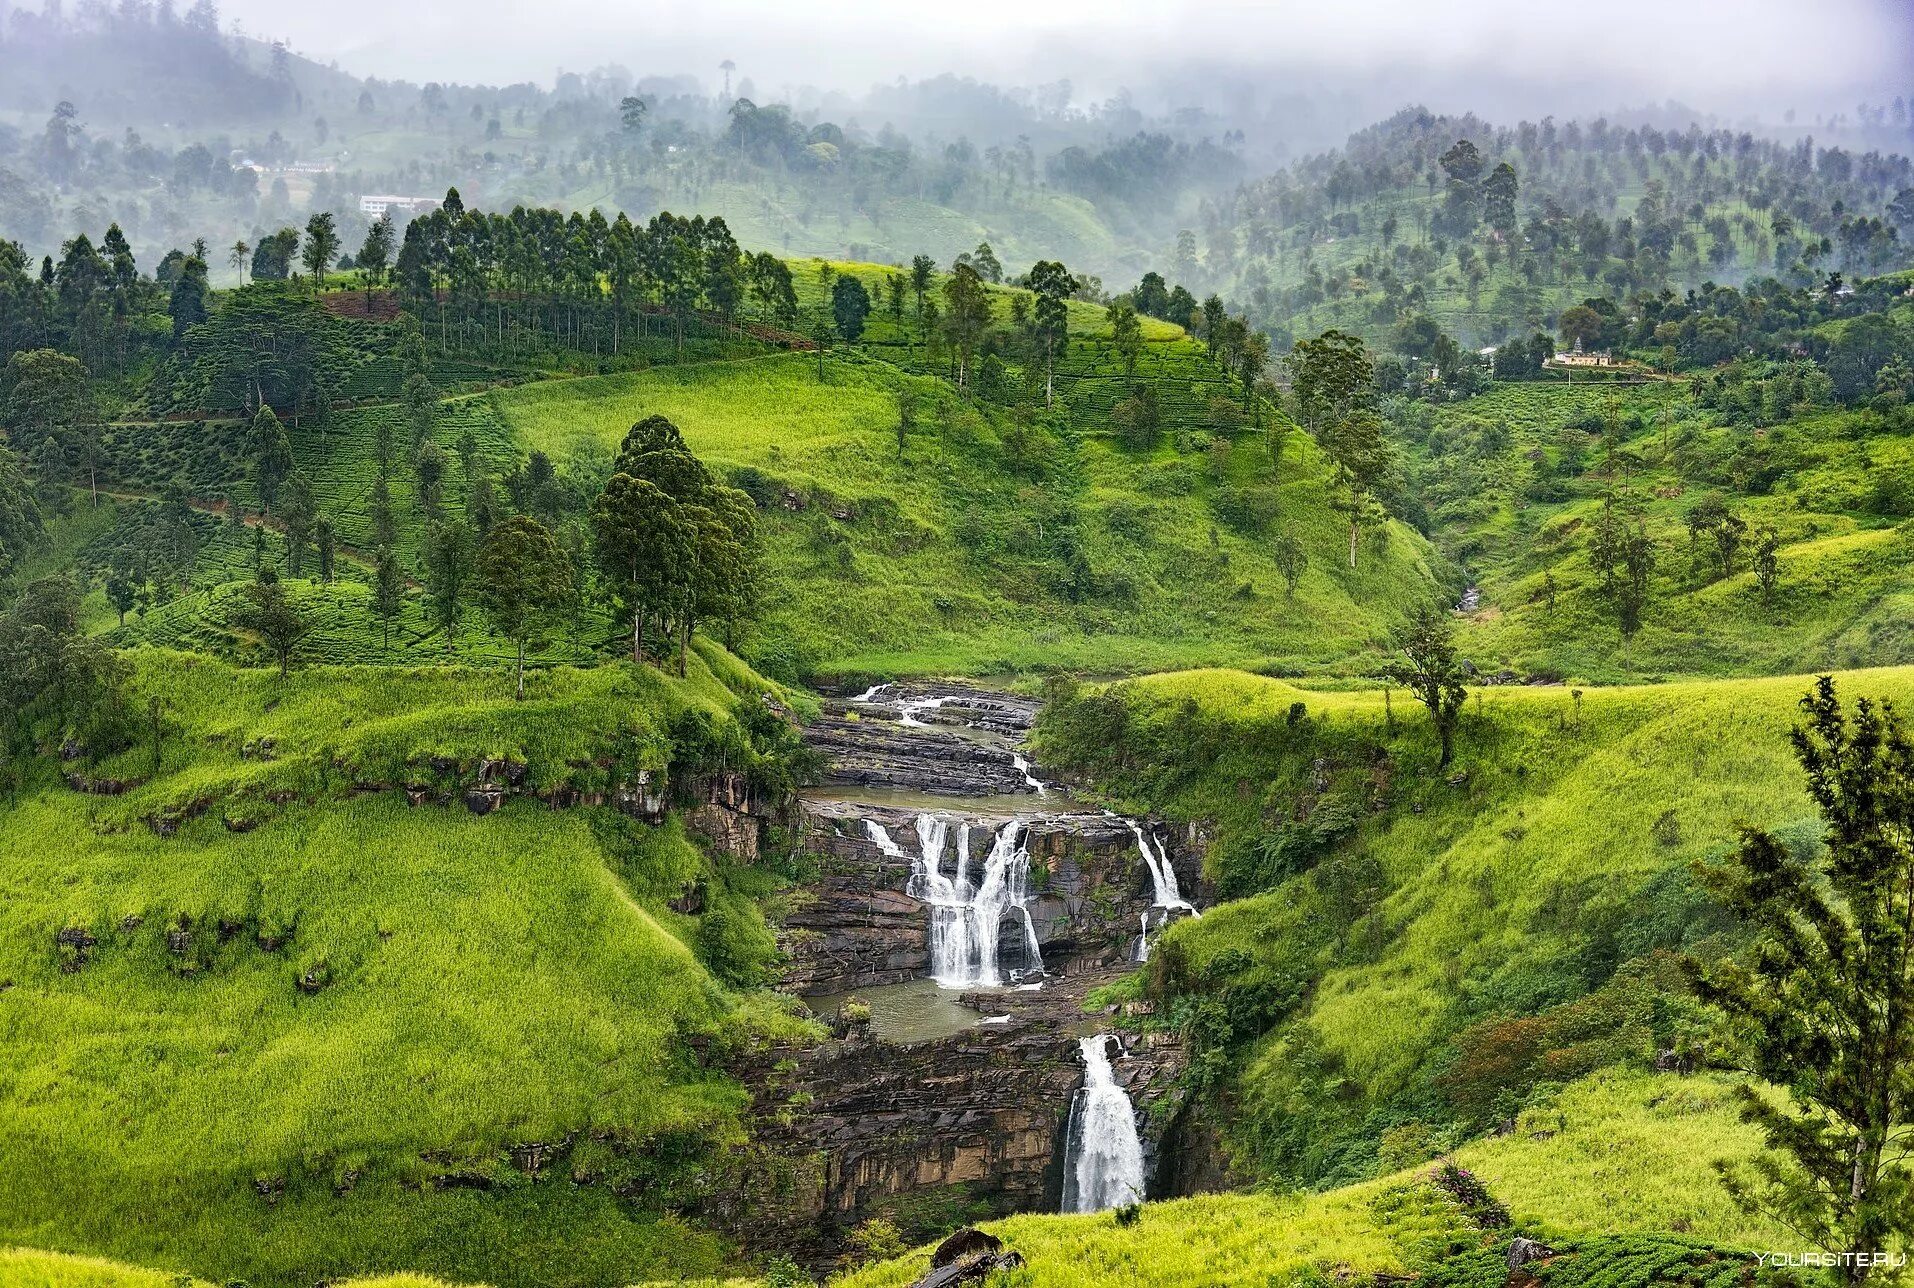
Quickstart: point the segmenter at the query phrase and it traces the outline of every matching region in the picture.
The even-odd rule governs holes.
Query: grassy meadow
[[[1914,663],[1914,537],[1906,518],[1914,496],[1893,481],[1914,477],[1914,437],[1892,431],[1874,412],[1812,409],[1771,427],[1732,425],[1677,384],[1622,390],[1528,384],[1499,386],[1488,394],[1438,409],[1409,449],[1412,470],[1446,550],[1483,589],[1483,607],[1462,625],[1463,646],[1485,670],[1507,667],[1610,684],[1642,679],[1784,673]],[[1597,597],[1587,551],[1589,527],[1610,495],[1638,509],[1657,548],[1657,566],[1641,632],[1624,653],[1614,616]],[[1746,528],[1730,572],[1721,571],[1710,539],[1690,537],[1685,517],[1698,501],[1719,496]],[[1752,559],[1763,527],[1776,532],[1778,579],[1771,595],[1758,586]]]
[[[1564,1284],[1598,1283],[1638,1248],[1653,1248],[1665,1259],[1687,1247],[1724,1249],[1723,1258],[1746,1264],[1733,1250],[1767,1248],[1787,1235],[1733,1208],[1713,1177],[1712,1164],[1748,1157],[1753,1135],[1735,1118],[1725,1080],[1613,1071],[1571,1083],[1524,1113],[1508,1134],[1462,1147],[1448,1157],[1472,1173],[1508,1211],[1514,1231],[1546,1240],[1566,1253],[1554,1270]],[[1486,1232],[1452,1196],[1431,1183],[1432,1166],[1419,1162],[1375,1179],[1315,1194],[1231,1193],[1148,1204],[1127,1224],[1111,1213],[1084,1216],[1020,1215],[985,1226],[1028,1261],[1009,1281],[1030,1288],[1080,1288],[1115,1283],[1176,1288],[1193,1283],[1248,1287],[1317,1285],[1352,1276],[1452,1274],[1436,1282],[1485,1288],[1502,1283],[1508,1230]],[[40,1288],[171,1288],[171,1280],[132,1266],[17,1249],[0,1252],[0,1281]],[[830,1279],[833,1288],[900,1288],[926,1272],[928,1248],[891,1260],[873,1262]],[[419,1279],[350,1280],[343,1288],[415,1288]],[[1679,1239],[1656,1235],[1673,1227],[1685,1230]]]
[[[1012,1281],[1036,1288],[1077,1288],[1114,1283],[1145,1285],[1315,1285],[1358,1277],[1458,1275],[1438,1282],[1495,1286],[1506,1280],[1506,1234],[1485,1233],[1453,1199],[1428,1182],[1429,1167],[1417,1166],[1368,1181],[1312,1195],[1226,1194],[1151,1203],[1127,1226],[1114,1215],[1013,1217],[986,1227],[1024,1255],[1029,1266]],[[1449,1157],[1476,1176],[1508,1210],[1514,1229],[1563,1249],[1586,1249],[1553,1267],[1561,1283],[1606,1282],[1632,1240],[1680,1225],[1684,1240],[1731,1249],[1765,1249],[1786,1234],[1733,1208],[1713,1177],[1712,1163],[1748,1157],[1753,1135],[1735,1119],[1724,1081],[1617,1072],[1574,1083],[1523,1116],[1509,1135],[1468,1145]],[[886,1288],[909,1283],[928,1266],[926,1251],[864,1269],[836,1281],[846,1288]]]

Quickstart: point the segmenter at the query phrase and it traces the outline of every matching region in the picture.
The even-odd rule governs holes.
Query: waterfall
[[[861,704],[868,704],[874,702],[883,691],[892,686],[888,683],[879,683],[873,685],[861,694],[850,700],[854,703]]]
[[[1141,932],[1131,959],[1137,962],[1148,962],[1149,956],[1150,912],[1158,912],[1157,927],[1159,931],[1168,924],[1178,910],[1187,911],[1192,917],[1200,917],[1200,913],[1181,895],[1176,873],[1165,849],[1153,846],[1148,834],[1138,821],[1126,819],[1126,823],[1136,838],[1139,851],[1153,882],[1153,905],[1141,916]]]
[[[1154,890],[1153,905],[1158,908],[1187,910],[1193,915],[1201,916],[1181,894],[1175,871],[1165,851],[1153,847],[1148,835],[1140,824],[1133,820],[1125,820],[1137,841],[1140,853],[1151,875]]]
[[[948,695],[908,700],[902,703],[899,708],[899,723],[904,727],[925,728],[929,727],[926,723],[916,718],[919,712],[938,709],[954,699]]]
[[[1036,778],[1032,773],[1030,764],[1027,759],[1020,754],[1012,752],[1011,759],[1013,766],[1022,776],[1026,785],[1035,791],[1038,796],[1047,796],[1048,784]]]
[[[1067,1131],[1062,1210],[1067,1213],[1098,1212],[1140,1201],[1143,1196],[1143,1155],[1134,1112],[1127,1094],[1115,1080],[1107,1049],[1112,1036],[1103,1034],[1082,1039],[1079,1044],[1085,1068],[1084,1082],[1072,1102]]]
[[[942,988],[999,987],[1004,981],[998,965],[1000,932],[1003,917],[1014,908],[1022,919],[1028,967],[1031,973],[1042,973],[1040,945],[1027,905],[1029,857],[1023,842],[1026,828],[1022,819],[1006,823],[994,836],[979,879],[973,884],[969,873],[970,823],[960,824],[952,875],[946,875],[941,865],[949,831],[949,819],[927,813],[916,820],[921,852],[914,861],[906,893],[930,906],[929,944],[931,976]],[[888,856],[905,857],[879,824],[867,821],[866,831]]]

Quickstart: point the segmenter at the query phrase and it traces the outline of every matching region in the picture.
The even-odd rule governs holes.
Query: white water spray
[[[928,813],[917,820],[921,854],[914,860],[906,893],[928,904],[930,911],[929,941],[931,977],[945,988],[1000,987],[1004,981],[998,962],[1001,922],[1013,908],[1023,922],[1028,971],[1042,972],[1040,944],[1027,906],[1029,857],[1024,844],[1026,825],[1021,819],[1008,822],[994,836],[980,876],[973,886],[969,873],[970,823],[961,823],[952,876],[943,873],[942,859],[949,831],[949,819]],[[866,822],[874,841],[882,827]]]
[[[1031,771],[1031,766],[1027,759],[1020,754],[1012,752],[1011,759],[1013,766],[1022,776],[1026,785],[1035,791],[1038,796],[1047,796],[1048,784],[1036,778]]]
[[[1139,852],[1151,876],[1153,887],[1153,905],[1141,915],[1141,931],[1133,957],[1134,962],[1149,961],[1149,934],[1151,930],[1151,912],[1157,913],[1156,927],[1159,931],[1168,925],[1178,911],[1184,911],[1195,917],[1200,917],[1200,912],[1181,894],[1176,873],[1165,849],[1153,845],[1150,836],[1138,821],[1125,819],[1137,841]]]
[[[917,718],[919,713],[940,708],[947,703],[956,700],[948,696],[937,696],[908,700],[902,703],[899,708],[899,724],[906,727],[925,728],[930,727],[927,723]]]
[[[1084,1082],[1072,1102],[1067,1133],[1062,1210],[1067,1213],[1098,1212],[1140,1201],[1143,1196],[1143,1156],[1133,1108],[1125,1091],[1115,1080],[1107,1049],[1112,1036],[1104,1034],[1080,1040],[1080,1049],[1085,1067]]]
[[[854,704],[869,704],[875,701],[882,692],[892,686],[887,682],[875,684],[859,695],[851,700]]]

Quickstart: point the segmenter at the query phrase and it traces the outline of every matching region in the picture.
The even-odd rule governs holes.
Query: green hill
[[[154,702],[162,739],[92,763],[70,762],[71,784],[40,762],[0,816],[4,901],[0,948],[9,1058],[0,1076],[0,1156],[38,1163],[8,1168],[0,1185],[0,1241],[101,1252],[265,1285],[308,1281],[314,1273],[410,1268],[507,1283],[594,1283],[718,1267],[727,1254],[714,1237],[673,1216],[743,1134],[744,1092],[714,1068],[725,1050],[802,1027],[755,984],[773,949],[758,908],[776,878],[710,857],[671,820],[655,827],[603,805],[556,809],[542,801],[595,800],[645,781],[662,796],[716,763],[781,773],[733,713],[773,691],[718,650],[701,648],[686,681],[620,666],[539,675],[523,704],[499,671],[310,668],[287,679],[179,654],[134,653],[133,700]],[[466,809],[466,794],[488,782],[512,790],[489,816]]]
[[[1123,808],[1201,822],[1213,837],[1206,872],[1227,902],[1168,931],[1144,975],[1117,992],[1157,1003],[1149,1024],[1173,1026],[1212,1057],[1196,1059],[1197,1084],[1219,1107],[1231,1153],[1248,1175],[1315,1185],[1369,1176],[1392,1128],[1460,1140],[1514,1114],[1551,1084],[1617,1062],[1643,1065],[1667,1050],[1698,1057],[1706,1033],[1669,954],[1719,951],[1736,932],[1692,880],[1690,864],[1722,854],[1743,822],[1775,829],[1794,846],[1818,845],[1819,826],[1785,737],[1808,679],[1789,677],[1594,690],[1478,688],[1462,714],[1454,773],[1437,774],[1434,740],[1422,712],[1401,693],[1316,691],[1229,671],[1154,676],[1064,698],[1040,726],[1043,762],[1091,774]],[[1904,668],[1843,673],[1842,694],[1909,701],[1914,672]]]
[[[695,453],[757,503],[766,571],[755,632],[729,641],[764,671],[790,681],[861,674],[1131,671],[1218,664],[1299,669],[1325,667],[1388,636],[1442,572],[1425,539],[1399,520],[1373,526],[1351,570],[1331,470],[1314,443],[1264,400],[1246,422],[1239,388],[1181,328],[1146,317],[1134,377],[1119,362],[1104,308],[1072,300],[1055,407],[1043,407],[1042,371],[1019,339],[1008,289],[991,287],[994,334],[966,391],[956,390],[950,354],[927,352],[913,309],[874,312],[863,343],[824,354],[784,353],[740,337],[696,342],[681,359],[666,336],[639,337],[610,375],[520,369],[522,384],[455,393],[490,368],[475,359],[433,360],[434,438],[445,455],[441,515],[469,510],[480,474],[500,505],[534,503],[508,489],[533,451],[553,460],[558,478],[537,505],[589,579],[587,508],[625,431],[649,414],[672,418]],[[250,658],[259,652],[237,625],[238,584],[250,579],[260,552],[284,565],[283,523],[259,516],[245,423],[205,412],[206,419],[117,422],[103,438],[112,524],[81,504],[55,525],[56,542],[28,574],[76,561],[99,587],[111,566],[140,561],[168,520],[164,490],[177,489],[197,538],[190,584],[140,607],[110,638]],[[304,655],[333,663],[503,660],[510,652],[473,615],[456,655],[432,624],[417,585],[389,643],[370,613],[377,440],[408,441],[402,404],[378,398],[291,426],[292,457],[340,541],[334,582],[294,579],[293,593],[315,624]],[[420,581],[429,522],[414,470],[390,471],[395,554]],[[388,399],[399,382],[392,328],[362,320],[348,325],[359,363],[347,378]],[[544,661],[589,662],[613,633],[596,613],[568,617],[540,656]],[[1112,409],[1139,386],[1155,394],[1162,427],[1134,445],[1114,432]],[[824,308],[819,261],[792,265],[801,309]],[[1273,559],[1275,541],[1294,537],[1307,562],[1292,593]],[[860,277],[883,302],[892,269],[836,263],[832,273]],[[95,623],[114,621],[98,588],[89,603]],[[898,444],[906,398],[916,423]]]
[[[569,461],[606,456],[632,422],[663,413],[682,429],[690,446],[759,500],[770,575],[763,622],[745,652],[780,675],[979,673],[1049,669],[1153,669],[1203,660],[1319,664],[1385,633],[1425,590],[1433,573],[1425,544],[1404,526],[1392,524],[1354,573],[1337,566],[1342,525],[1329,506],[1328,472],[1312,445],[1293,432],[1275,470],[1262,435],[1214,436],[1133,452],[1111,441],[1088,417],[1024,423],[1002,409],[961,402],[947,386],[873,362],[827,360],[822,383],[812,358],[789,356],[516,388],[495,401],[520,443]],[[1272,561],[1268,540],[1279,531],[1293,531],[1307,546],[1311,566],[1291,598]],[[921,424],[897,450],[897,398],[907,388],[918,401]]]
[[[1866,409],[1806,406],[1774,423],[1755,423],[1697,396],[1690,384],[1619,388],[1549,384],[1503,385],[1480,397],[1404,417],[1402,430],[1418,492],[1444,547],[1482,589],[1482,605],[1465,625],[1463,641],[1483,670],[1579,677],[1608,684],[1637,677],[1766,674],[1914,662],[1914,638],[1907,630],[1914,593],[1914,549],[1906,519],[1914,507],[1914,422]],[[1657,553],[1642,631],[1625,653],[1589,562],[1590,533],[1606,499],[1644,521]],[[1734,527],[1726,562],[1713,527],[1694,528],[1689,519],[1706,503],[1717,503]],[[1755,567],[1766,533],[1773,532],[1774,585],[1763,588]]]
[[[1525,1113],[1511,1134],[1458,1149],[1452,1157],[1508,1212],[1509,1227],[1488,1226],[1439,1181],[1440,1169],[1421,1164],[1363,1183],[1315,1195],[1227,1194],[1149,1204],[1131,1221],[1109,1213],[1087,1216],[1017,1216],[984,1227],[1025,1257],[1028,1267],[1016,1281],[1038,1288],[1083,1288],[1115,1282],[1174,1288],[1197,1282],[1222,1286],[1314,1285],[1352,1277],[1413,1275],[1454,1288],[1498,1288],[1506,1279],[1506,1247],[1513,1234],[1546,1240],[1558,1253],[1550,1281],[1573,1285],[1654,1283],[1653,1270],[1718,1268],[1738,1275],[1752,1258],[1742,1249],[1764,1249],[1787,1235],[1737,1212],[1715,1188],[1711,1163],[1747,1156],[1751,1134],[1735,1121],[1723,1081],[1615,1072],[1576,1082]],[[143,1288],[168,1282],[152,1270],[17,1249],[0,1252],[0,1278],[12,1275],[33,1288]],[[873,1263],[832,1281],[843,1288],[883,1288],[911,1283],[927,1269],[928,1249],[895,1260]],[[418,1279],[348,1280],[352,1288],[413,1288]],[[1640,1277],[1615,1279],[1630,1268]]]

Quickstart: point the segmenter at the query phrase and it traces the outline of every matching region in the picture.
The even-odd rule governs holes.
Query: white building
[[[378,218],[389,213],[396,217],[416,217],[439,209],[442,203],[440,199],[427,197],[380,194],[370,194],[359,197],[359,212],[371,218]]]

